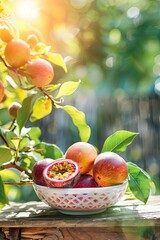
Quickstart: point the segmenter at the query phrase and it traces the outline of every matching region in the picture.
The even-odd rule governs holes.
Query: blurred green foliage
[[[73,1],[70,1],[71,6],[70,13],[68,20],[75,30],[76,33],[74,38],[70,42],[69,48],[67,48],[67,54],[72,54],[73,60],[73,75],[93,87],[100,94],[114,94],[116,95],[122,92],[132,95],[151,95],[155,93],[155,81],[159,77],[160,71],[160,43],[160,30],[159,13],[160,1],[143,0],[139,1],[132,0],[128,1],[112,0],[108,1],[104,0]],[[68,40],[66,35],[66,39],[61,38],[62,42]],[[53,38],[56,39],[56,32]]]
[[[143,0],[139,1],[135,0],[122,0],[73,0],[45,0],[47,1],[38,0],[32,1],[32,4],[28,4],[24,1],[14,0],[12,8],[16,16],[19,20],[19,26],[22,30],[21,37],[25,39],[29,31],[30,32],[36,33],[40,41],[45,41],[52,46],[55,52],[59,52],[65,57],[70,75],[66,75],[60,70],[56,71],[56,78],[58,82],[62,78],[70,76],[70,80],[81,79],[84,84],[88,86],[88,89],[94,89],[97,94],[115,94],[124,93],[128,95],[152,95],[160,92],[160,82],[159,78],[160,70],[160,46],[159,42],[160,38],[160,27],[159,16],[160,0]],[[36,11],[37,15],[33,15]]]

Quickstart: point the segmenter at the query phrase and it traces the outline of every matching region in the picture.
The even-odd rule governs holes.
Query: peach
[[[98,155],[94,163],[93,170],[93,176],[95,180],[99,186],[104,187],[120,184],[122,184],[127,179],[128,175],[128,166],[124,159],[122,157],[115,153],[111,152],[105,152]]]
[[[36,59],[28,63],[27,67],[26,68],[26,72],[31,78],[31,84],[35,85],[37,87],[43,87],[49,84],[52,80],[54,76],[54,71],[52,66],[51,63],[50,63],[44,59],[38,58],[40,59]]]
[[[30,52],[30,48],[28,44],[24,41],[19,39],[20,40],[13,40],[9,42],[6,46],[4,53],[6,60],[10,66],[15,67],[13,68],[18,68],[24,65],[29,61],[31,57]]]
[[[80,170],[80,174],[84,174],[88,172],[89,172],[93,165],[94,161],[95,160],[97,156],[97,152],[94,146],[89,143],[83,142],[76,142],[67,149],[66,154],[65,153],[66,158],[71,159],[79,164]]]

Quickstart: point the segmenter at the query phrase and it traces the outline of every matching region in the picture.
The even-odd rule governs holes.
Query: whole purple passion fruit
[[[48,186],[47,185],[44,179],[43,174],[43,170],[50,164],[55,160],[48,158],[44,159],[43,159],[35,163],[34,167],[33,165],[32,176],[33,180],[36,184],[44,186]]]
[[[94,176],[92,176],[88,174],[84,175],[82,175],[74,187],[75,188],[93,188],[98,187],[98,185],[95,181],[93,177]]]

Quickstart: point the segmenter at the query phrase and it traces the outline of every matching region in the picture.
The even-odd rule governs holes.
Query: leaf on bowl
[[[147,172],[146,172],[135,164],[130,162],[128,162],[128,169],[129,175],[128,179],[129,187],[134,196],[141,201],[145,203],[147,203],[150,193],[151,189],[152,182],[153,183],[150,177]]]

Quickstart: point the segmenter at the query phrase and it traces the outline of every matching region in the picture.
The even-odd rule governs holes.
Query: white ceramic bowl
[[[115,205],[124,195],[127,187],[128,182],[127,181],[122,184],[108,187],[88,188],[51,188],[38,185],[34,183],[33,182],[33,187],[37,195],[41,201],[42,201],[53,208],[57,209],[61,212],[67,214],[76,215],[76,214],[80,215],[97,213],[102,212],[108,207]]]

